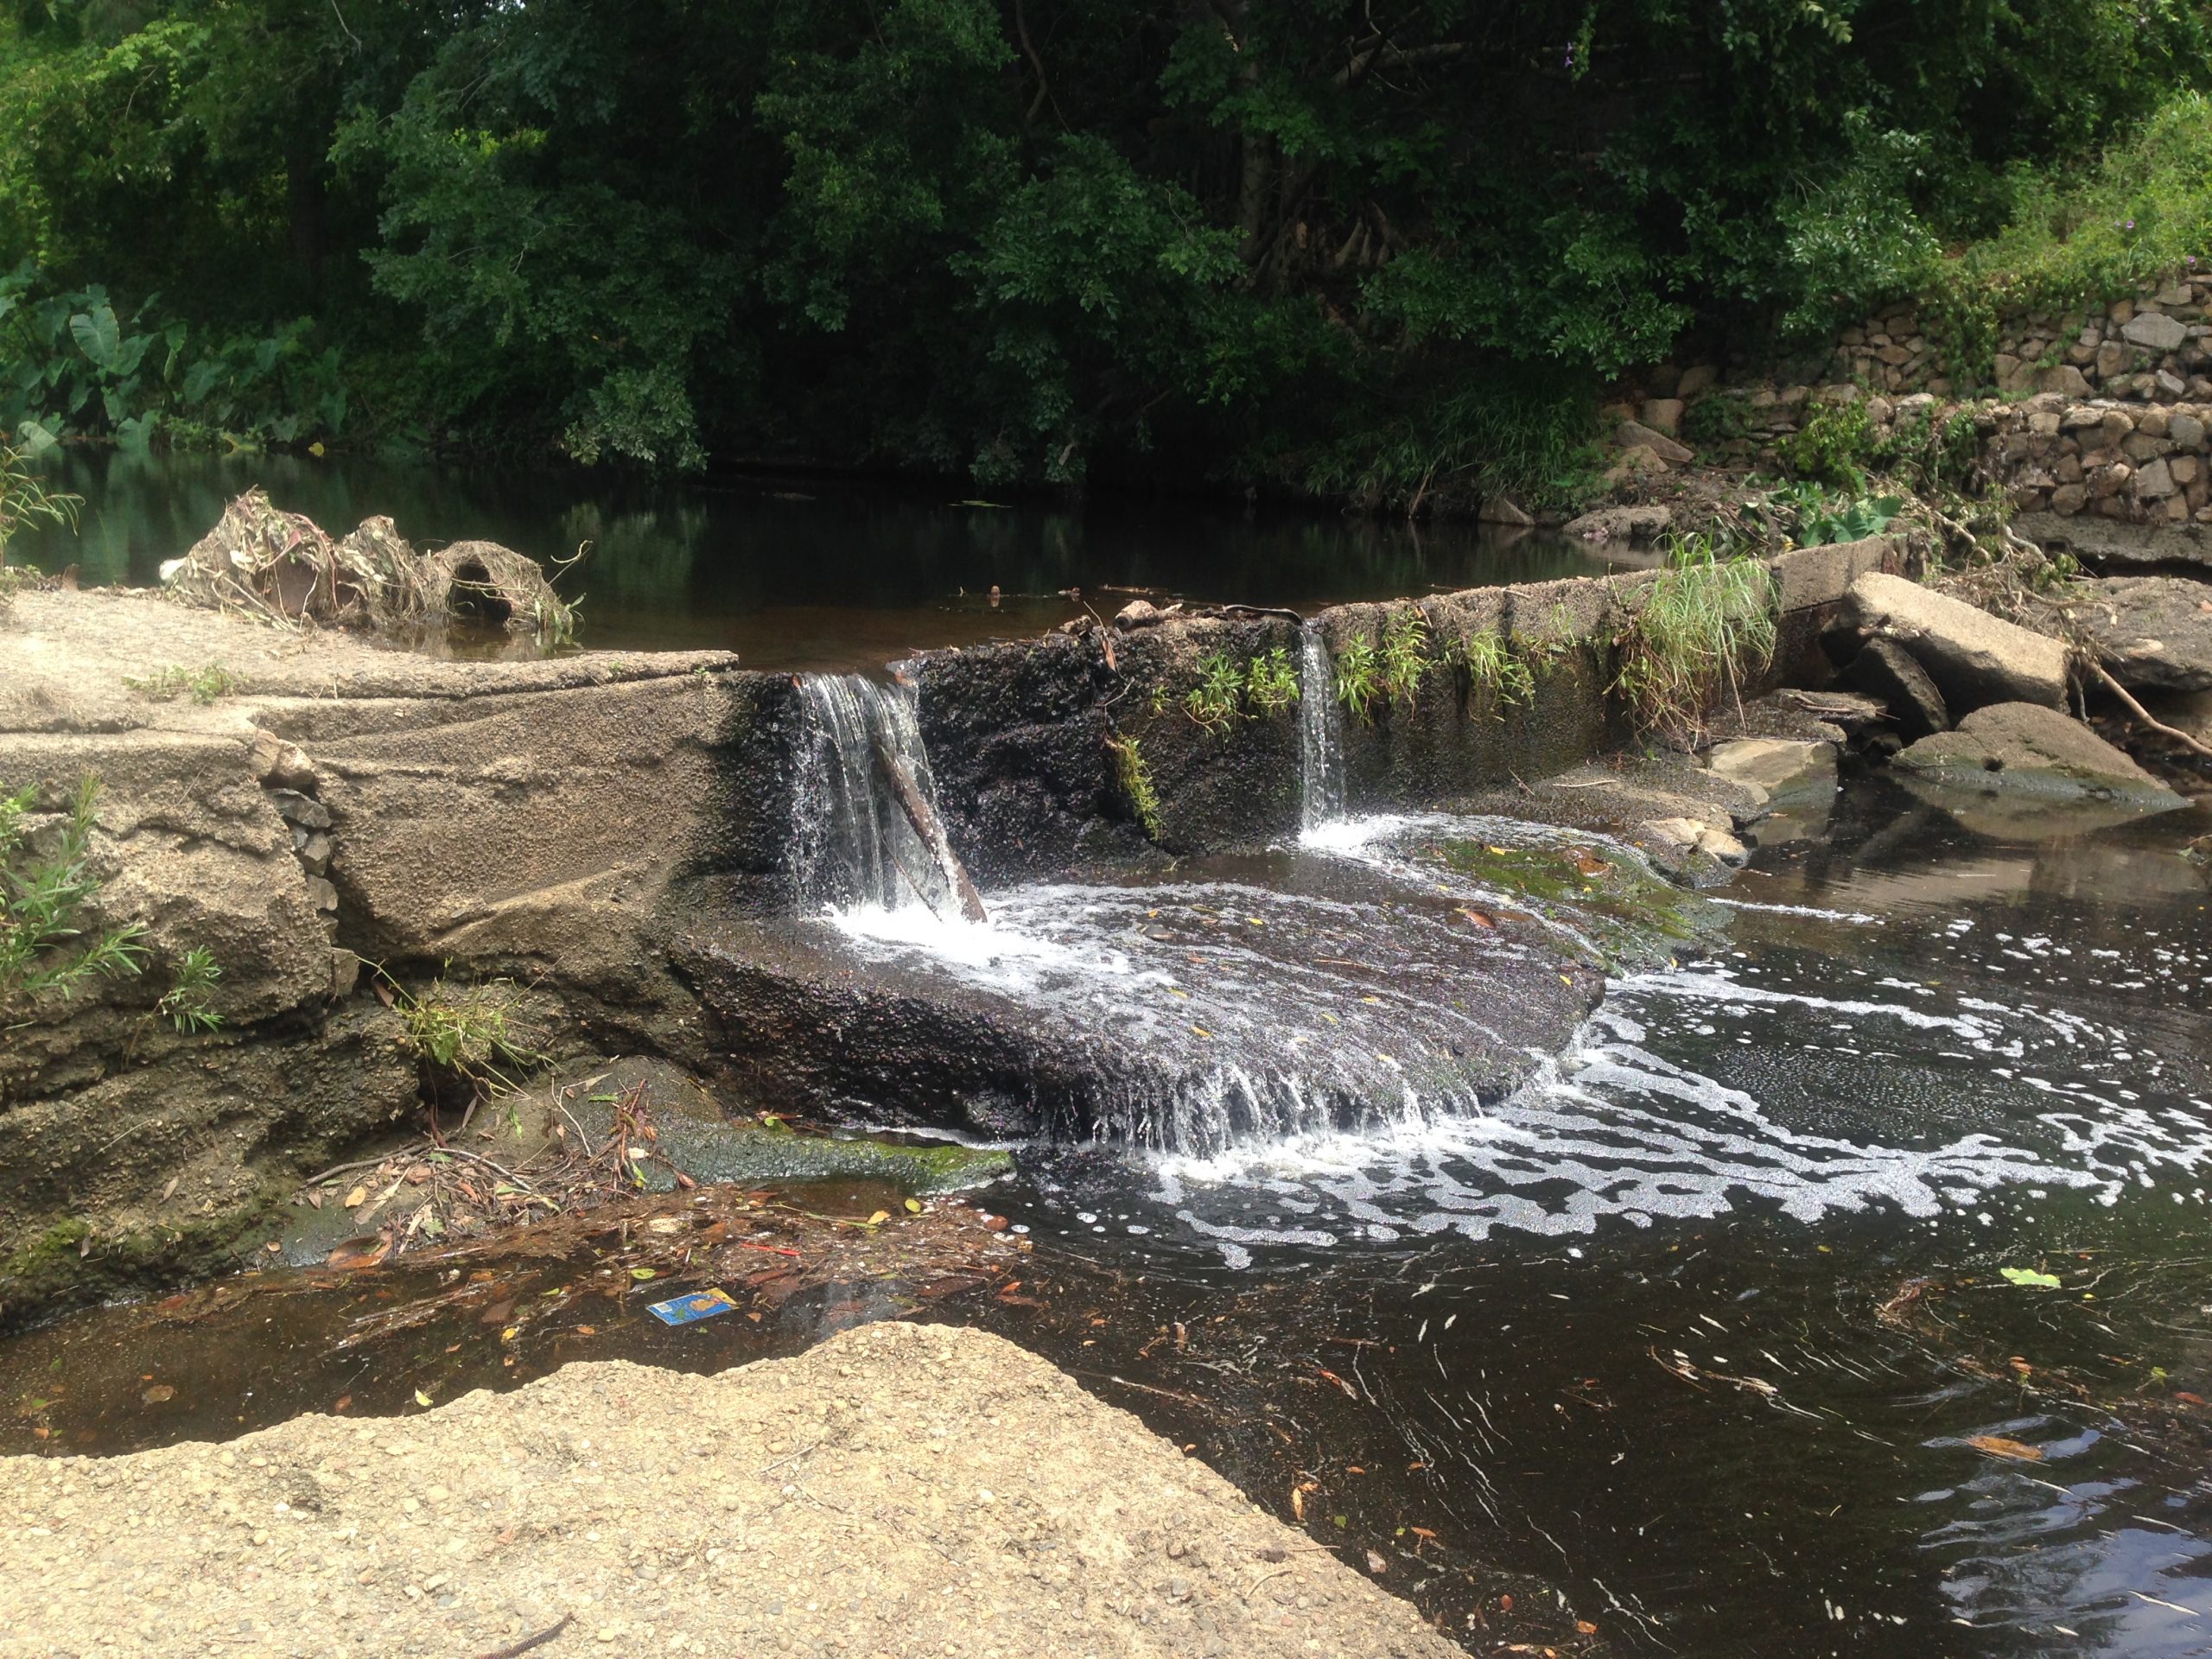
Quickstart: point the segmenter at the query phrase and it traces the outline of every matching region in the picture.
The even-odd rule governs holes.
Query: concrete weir
[[[1354,812],[1448,807],[1493,784],[1556,775],[1627,735],[1608,694],[1617,640],[1648,573],[1332,608],[1306,620],[1233,610],[918,656],[858,726],[865,750],[825,752],[825,687],[747,671],[726,654],[582,653],[531,663],[435,661],[329,633],[293,633],[139,594],[24,591],[0,619],[0,794],[33,789],[35,833],[86,773],[102,785],[90,855],[104,880],[93,920],[143,925],[147,971],[16,1013],[0,1052],[0,1309],[181,1279],[214,1266],[302,1173],[420,1107],[403,1000],[437,979],[510,982],[549,1060],[590,1052],[659,1054],[777,1107],[1065,1130],[1181,1145],[1491,1097],[1582,1015],[1598,987],[1535,937],[1471,938],[1396,893],[1301,890],[1295,874],[1212,872],[1213,893],[1145,900],[1177,861],[1294,843],[1309,816],[1317,734],[1310,696],[1357,647],[1418,635],[1419,671],[1365,720],[1331,707],[1320,732],[1331,799]],[[960,871],[972,874],[994,930],[1069,954],[1043,1001],[996,970],[922,950],[887,922],[909,870],[962,912]],[[1770,679],[1824,679],[1814,643],[1855,575],[1899,565],[1902,547],[1881,539],[1777,558],[1782,643]],[[1175,954],[1192,1007],[1146,1027],[1065,963]],[[213,1033],[176,1032],[155,1007],[184,954],[200,947],[219,961]],[[1472,675],[1465,642],[1493,632],[1532,667],[1528,696],[1510,704]],[[827,849],[830,799],[908,844],[887,867]],[[145,693],[148,664],[221,664],[227,688],[208,702]],[[1306,1008],[1375,1028],[1329,1058],[1289,1052]],[[1332,927],[1395,950],[1344,949],[1317,979],[1288,942]],[[821,913],[873,906],[876,928]],[[1420,995],[1424,975],[1459,998]]]

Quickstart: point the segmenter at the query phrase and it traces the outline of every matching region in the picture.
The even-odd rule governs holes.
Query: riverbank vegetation
[[[1660,0],[1442,0],[1416,7],[1222,0],[1209,7],[996,0],[708,5],[697,0],[328,6],[300,0],[10,0],[0,16],[0,428],[34,449],[63,438],[518,451],[669,469],[773,458],[963,474],[992,489],[1145,475],[1270,487],[1392,508],[1503,490],[1541,503],[1582,486],[1602,385],[1702,332],[1776,353],[1806,347],[1891,296],[1928,296],[1960,353],[1978,351],[1999,305],[2098,289],[2212,247],[2203,1],[1751,0],[1721,9]]]

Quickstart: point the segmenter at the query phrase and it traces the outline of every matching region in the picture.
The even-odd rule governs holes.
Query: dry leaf
[[[350,1190],[342,1201],[342,1206],[350,1209],[357,1208],[366,1201],[368,1195],[365,1186],[357,1185]]]
[[[431,1399],[424,1391],[418,1389],[414,1391],[414,1399],[418,1405],[427,1408],[432,1406],[433,1402]]]
[[[1967,1438],[1966,1443],[1987,1454],[2007,1459],[2023,1461],[2042,1461],[2044,1455],[2040,1448],[2013,1439],[1995,1435],[1977,1435]]]
[[[880,1225],[890,1218],[888,1211],[879,1210],[870,1214],[867,1224],[872,1226]]]
[[[1379,1576],[1387,1573],[1389,1567],[1384,1556],[1370,1548],[1365,1552],[1368,1568],[1371,1573]]]
[[[179,1185],[180,1177],[172,1176],[162,1189],[161,1200],[164,1203],[173,1197]]]
[[[1295,1519],[1303,1522],[1305,1516],[1304,1492],[1297,1487],[1293,1487],[1290,1496],[1290,1503]]]
[[[142,1394],[142,1403],[149,1406],[167,1402],[174,1397],[175,1390],[173,1386],[166,1384],[156,1384],[143,1390]]]

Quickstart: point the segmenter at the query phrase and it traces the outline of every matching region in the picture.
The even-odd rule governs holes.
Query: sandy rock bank
[[[474,1394],[414,1418],[367,1421],[307,1417],[221,1446],[189,1444],[110,1459],[0,1459],[0,1655],[468,1655],[491,1652],[569,1618],[542,1655],[664,1653],[1022,1656],[1388,1656],[1433,1659],[1459,1653],[1414,1611],[1040,1359],[978,1332],[893,1323],[845,1332],[804,1356],[702,1377],[620,1363],[576,1364],[508,1395]]]

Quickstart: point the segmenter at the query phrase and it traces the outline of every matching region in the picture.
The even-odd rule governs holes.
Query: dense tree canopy
[[[2005,225],[2036,169],[2089,149],[2209,69],[2203,0],[9,0],[0,29],[0,332],[10,347],[0,417],[55,429],[256,429],[262,436],[561,446],[577,456],[684,467],[760,454],[968,472],[984,483],[1066,480],[1147,454],[1175,471],[1387,496],[1471,455],[1552,453],[1602,378],[1666,356],[1681,333],[1723,319],[1784,346],[1927,278],[1948,245]]]

